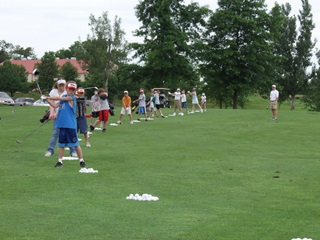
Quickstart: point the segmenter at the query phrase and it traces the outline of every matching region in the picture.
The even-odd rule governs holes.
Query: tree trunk
[[[291,101],[290,108],[291,110],[295,110],[295,95],[293,95]]]
[[[238,95],[237,90],[234,90],[233,99],[233,109],[237,109],[238,101]]]

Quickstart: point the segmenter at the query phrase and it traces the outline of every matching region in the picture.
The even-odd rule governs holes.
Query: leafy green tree
[[[19,65],[12,64],[10,61],[4,61],[4,62],[0,67],[0,85],[2,90],[10,93],[11,96],[14,96],[15,92],[19,91],[23,91],[26,90],[27,84],[27,74],[26,70],[23,66]]]
[[[290,17],[291,8],[290,4],[280,6],[276,4],[272,11],[273,13],[277,12],[278,17],[282,15],[281,25],[279,24],[278,28],[273,30],[274,34],[276,31],[277,35],[274,39],[276,47],[276,53],[280,56],[282,56],[281,60],[278,65],[278,69],[281,69],[276,80],[281,86],[280,93],[281,101],[288,99],[291,101],[291,109],[293,110],[295,106],[295,96],[298,94],[302,94],[308,87],[310,76],[307,69],[311,67],[312,48],[313,49],[316,43],[312,41],[312,31],[314,28],[314,24],[312,18],[311,7],[307,0],[302,0],[302,10],[299,11],[298,19],[300,24],[299,30],[297,30],[296,21],[296,17]]]
[[[16,46],[15,46],[13,50],[11,55],[12,59],[20,60],[23,59],[36,59],[36,56],[34,52],[33,48],[30,47],[24,48],[18,45]]]
[[[60,77],[68,81],[70,80],[75,81],[77,81],[79,76],[78,75],[77,68],[73,66],[70,62],[66,62],[65,64],[61,66],[60,71]]]
[[[51,89],[54,83],[54,79],[58,77],[59,75],[59,67],[55,60],[55,56],[54,52],[46,52],[42,58],[41,57],[41,62],[37,67],[40,73],[39,74],[39,80],[38,78],[40,89],[41,87],[42,92],[49,92]]]
[[[5,61],[6,60],[10,60],[11,58],[11,52],[13,48],[13,45],[10,43],[5,42],[7,41],[1,40],[0,41],[0,63]]]
[[[127,43],[124,37],[125,33],[121,28],[121,18],[115,17],[113,25],[109,19],[107,12],[103,12],[101,17],[96,18],[94,15],[90,15],[89,19],[90,19],[89,25],[91,28],[91,35],[88,35],[87,40],[81,43],[77,42],[72,46],[76,53],[76,57],[84,61],[88,69],[90,77],[88,79],[96,86],[103,86],[108,92],[109,85],[113,85],[113,82],[108,82],[115,78],[111,77],[116,74],[119,65],[123,62],[127,60],[127,52],[126,47]]]
[[[144,43],[132,43],[131,46],[136,52],[135,57],[139,57],[144,66],[145,74],[147,78],[147,87],[166,87],[173,88],[185,86],[196,86],[199,80],[199,76],[194,65],[192,60],[194,56],[193,44],[199,36],[199,30],[204,23],[204,18],[209,11],[208,8],[202,8],[195,4],[184,6],[182,0],[161,0],[157,1],[149,0],[143,0],[136,7],[136,16],[142,25],[139,29],[135,31],[135,36],[144,37]]]
[[[69,48],[70,49],[63,49],[59,50],[56,52],[55,53],[56,58],[65,59],[72,59],[70,58],[75,57],[75,53]]]
[[[201,69],[209,90],[208,97],[215,99],[219,102],[222,108],[222,101],[228,106],[232,101],[232,108],[237,109],[239,104],[243,104],[247,95],[256,92],[260,85],[268,76],[268,71],[271,67],[274,61],[271,46],[269,43],[271,38],[269,31],[269,16],[266,11],[263,1],[257,0],[244,1],[240,0],[222,0],[218,2],[219,8],[215,11],[210,18],[204,40]]]
[[[320,112],[320,96],[319,91],[320,93],[320,68],[315,66],[314,65],[312,71],[310,75],[310,80],[307,85],[304,94],[302,98],[302,102],[304,103],[305,107],[311,111],[313,111]],[[318,66],[320,63],[320,51],[316,51],[316,56],[318,60]]]

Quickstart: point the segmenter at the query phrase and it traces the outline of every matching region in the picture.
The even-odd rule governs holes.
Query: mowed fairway
[[[80,173],[79,161],[65,161],[61,169],[54,168],[57,158],[57,150],[53,157],[44,157],[52,127],[51,122],[47,123],[22,144],[15,143],[39,125],[45,108],[0,106],[1,151],[0,160],[1,168],[0,239],[47,239],[79,239],[154,240],[171,239],[258,240],[290,240],[294,237],[320,239],[319,221],[320,197],[319,184],[320,180],[319,137],[320,114],[304,111],[291,111],[284,108],[279,111],[279,121],[271,121],[271,110],[261,109],[233,110],[229,109],[209,109],[204,113],[172,117],[130,125],[126,115],[124,125],[114,127],[109,124],[117,121],[120,109],[115,108],[116,116],[110,117],[106,134],[96,130],[90,137],[91,148],[85,148],[81,141],[87,166],[100,172],[88,174]],[[147,193],[159,197],[160,201],[150,202],[126,200],[128,194]],[[166,114],[172,113],[173,109],[165,109]]]

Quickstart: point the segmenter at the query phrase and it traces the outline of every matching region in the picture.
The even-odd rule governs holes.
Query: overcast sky
[[[122,27],[126,33],[125,39],[129,42],[139,41],[140,40],[132,36],[132,31],[138,29],[141,25],[136,18],[134,7],[140,2],[137,0],[81,0],[76,1],[70,0],[56,0],[52,1],[38,0],[2,0],[0,7],[0,40],[3,40],[14,45],[19,45],[24,48],[29,47],[33,48],[38,58],[41,58],[45,52],[61,50],[62,48],[66,49],[80,38],[82,40],[86,40],[87,34],[91,34],[88,24],[90,14],[92,14],[97,18],[101,16],[102,12],[108,11],[109,19],[113,22],[115,15],[122,19]],[[320,39],[320,15],[318,13],[320,6],[317,6],[318,0],[308,0],[312,7],[313,19],[317,27],[313,32],[313,38]],[[276,0],[280,5],[290,1],[292,8],[292,14],[297,15],[301,7],[301,0]],[[217,0],[193,0],[201,5],[208,5],[210,9],[215,10],[217,7]],[[269,9],[274,6],[275,0],[264,0]],[[185,0],[185,4],[189,4],[192,0]]]

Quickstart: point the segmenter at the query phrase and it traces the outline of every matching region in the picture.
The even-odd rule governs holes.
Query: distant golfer
[[[81,147],[78,140],[77,130],[76,113],[76,100],[75,93],[77,86],[75,82],[67,82],[66,87],[67,94],[60,97],[42,97],[42,99],[47,99],[48,103],[54,108],[59,107],[58,114],[56,121],[56,126],[59,130],[59,141],[58,139],[59,153],[58,161],[54,167],[62,167],[62,160],[64,153],[64,147],[75,147],[79,158],[80,163],[80,167],[82,168],[86,167],[86,163],[84,161]],[[58,101],[60,102],[53,102]]]
[[[272,112],[272,120],[277,120],[277,106],[279,95],[278,89],[277,91],[276,89],[276,85],[272,85],[272,91],[270,93],[270,108]]]
[[[147,117],[146,104],[146,97],[144,93],[144,89],[142,87],[139,92],[140,93],[139,98],[133,101],[133,103],[139,102],[138,115],[138,119],[136,120],[140,121],[140,115],[143,114],[144,114],[145,118],[145,121],[148,121]]]

